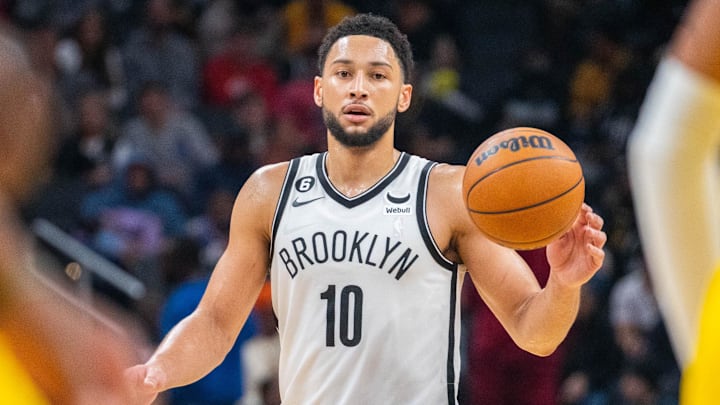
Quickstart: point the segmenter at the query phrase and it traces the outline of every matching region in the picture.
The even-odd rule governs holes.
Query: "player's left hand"
[[[583,203],[581,210],[572,228],[557,240],[547,246],[547,258],[552,270],[554,278],[559,282],[568,287],[578,287],[590,280],[595,273],[601,268],[605,257],[603,249],[608,237],[602,229],[604,221],[601,216],[595,213],[589,205]]]

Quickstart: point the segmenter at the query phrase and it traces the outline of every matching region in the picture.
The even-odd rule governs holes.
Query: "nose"
[[[366,85],[366,81],[364,75],[361,74],[357,74],[351,84],[350,91],[350,96],[353,98],[367,98],[368,92]]]

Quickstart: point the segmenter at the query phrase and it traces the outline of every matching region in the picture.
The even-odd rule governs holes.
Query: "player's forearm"
[[[520,347],[529,352],[539,356],[547,356],[553,353],[566,337],[577,316],[580,299],[580,289],[575,287],[565,287],[554,281],[552,271],[545,288],[527,300],[520,309],[520,315],[515,340]]]
[[[234,336],[219,325],[212,317],[200,310],[196,310],[173,328],[163,340],[153,355],[146,364],[150,368],[160,368],[163,381],[155,381],[160,391],[193,383],[206,375],[221,363],[231,348],[234,341]]]

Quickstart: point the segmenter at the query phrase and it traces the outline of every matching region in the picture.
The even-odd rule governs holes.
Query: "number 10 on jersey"
[[[337,301],[336,285],[328,285],[328,288],[319,295],[322,300],[327,300],[326,315],[326,346],[331,347],[335,347],[335,338],[337,333],[341,342],[344,346],[351,347],[358,345],[361,339],[362,333],[362,319],[363,291],[358,285],[350,285],[343,287],[340,291],[339,304]],[[339,331],[336,332],[336,318],[339,314]],[[352,319],[352,325],[349,324]]]

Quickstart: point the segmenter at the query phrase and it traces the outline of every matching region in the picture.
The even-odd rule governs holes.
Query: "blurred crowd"
[[[413,107],[397,118],[397,147],[436,160],[463,164],[477,145],[492,133],[514,126],[537,126],[557,135],[571,146],[584,166],[588,203],[605,218],[608,236],[606,265],[585,290],[580,315],[566,342],[552,357],[542,359],[516,352],[503,332],[483,333],[497,328],[487,310],[468,293],[460,395],[462,404],[677,404],[678,370],[651,287],[636,230],[625,165],[625,144],[657,62],[686,5],[682,0],[267,0],[0,0],[0,24],[13,28],[24,38],[36,67],[54,83],[56,156],[53,175],[26,210],[26,219],[46,219],[143,282],[148,292],[136,300],[98,281],[95,290],[138,316],[154,342],[195,306],[214,264],[225,246],[234,197],[246,178],[260,166],[325,148],[325,132],[321,115],[312,98],[313,76],[317,73],[316,49],[327,28],[356,11],[390,16],[410,39],[417,64],[413,77]],[[278,355],[268,295],[265,291],[231,355],[205,384],[173,392],[166,400],[171,404],[279,404],[273,370]],[[528,254],[527,259],[541,280],[544,262]],[[534,392],[532,380],[544,375],[543,392]]]

